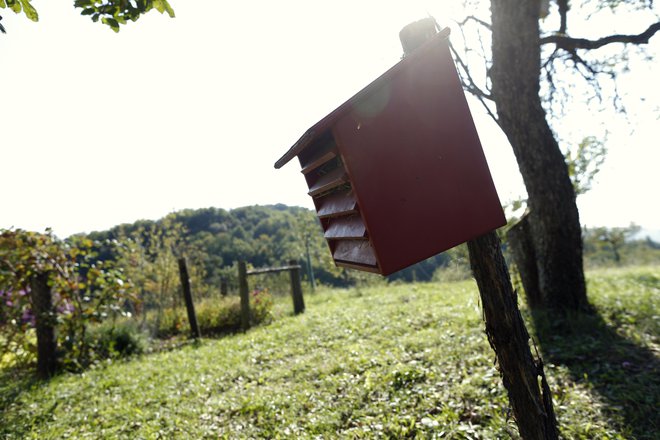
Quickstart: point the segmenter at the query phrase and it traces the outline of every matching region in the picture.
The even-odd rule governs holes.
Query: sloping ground
[[[0,385],[0,437],[9,439],[98,438],[508,438],[517,432],[507,410],[507,400],[483,331],[476,287],[472,282],[444,284],[392,285],[306,295],[307,312],[299,317],[281,316],[273,324],[241,334],[90,370],[80,375],[64,375],[44,384],[17,381]],[[573,336],[555,334],[552,319],[537,318],[544,335],[539,347],[543,351],[564,438],[657,438],[660,387],[658,367],[658,315],[660,268],[638,268],[589,274],[590,297],[603,313],[597,328],[593,317],[578,317],[570,323],[577,332]]]

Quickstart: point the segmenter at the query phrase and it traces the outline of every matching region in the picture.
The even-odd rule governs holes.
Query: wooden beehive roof
[[[325,133],[329,129],[332,127],[337,120],[351,111],[356,103],[360,101],[384,84],[391,81],[393,77],[402,72],[408,64],[414,63],[417,58],[425,56],[425,49],[437,44],[439,40],[447,39],[450,33],[450,28],[445,28],[412,54],[403,59],[329,114],[307,130],[293,146],[279,159],[275,162],[275,168],[279,169],[286,164]]]

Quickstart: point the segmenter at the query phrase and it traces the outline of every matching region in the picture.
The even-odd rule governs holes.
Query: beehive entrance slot
[[[327,223],[327,227],[324,235],[326,239],[337,239],[341,238],[346,239],[361,239],[366,237],[367,233],[366,228],[362,219],[359,215],[347,215],[349,216],[336,217],[325,220]]]
[[[335,243],[333,254],[334,259],[338,264],[341,262],[343,263],[364,266],[377,267],[377,260],[373,248],[368,240],[340,240]]]
[[[345,184],[325,194],[321,195],[314,200],[317,210],[318,215],[321,219],[338,216],[353,214],[357,213],[357,204],[355,196],[350,184]]]
[[[338,155],[337,146],[333,138],[330,134],[327,134],[310,146],[301,152],[298,157],[300,162],[303,174],[307,174],[321,165],[329,161]]]

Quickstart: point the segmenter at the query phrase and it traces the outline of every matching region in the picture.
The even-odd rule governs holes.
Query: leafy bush
[[[202,261],[204,257],[197,248],[188,243],[187,232],[182,224],[174,221],[169,216],[158,223],[139,227],[130,234],[120,230],[115,245],[107,250],[114,253],[115,263],[122,271],[135,287],[136,299],[132,304],[132,310],[137,314],[155,310],[158,314],[157,321],[164,320],[175,327],[179,324],[180,319],[178,314],[163,316],[165,309],[178,309],[183,303],[181,292],[180,275],[178,262],[179,258],[185,255],[190,282],[194,285],[196,295],[204,294],[209,288],[203,283],[204,274]]]
[[[143,353],[146,349],[148,342],[145,334],[141,332],[136,322],[131,320],[122,320],[115,322],[107,321],[101,324],[91,327],[87,333],[88,343],[93,349],[97,359],[104,359],[109,358],[114,359]]]
[[[221,297],[219,298],[209,298],[199,301],[195,305],[195,311],[200,332],[205,336],[237,331],[241,325],[241,310],[239,297]],[[160,320],[157,324],[155,314],[150,315],[151,327],[155,329],[155,337],[164,338],[188,333],[190,329],[185,308],[184,307],[164,309]],[[251,323],[256,324],[269,323],[272,319],[273,298],[267,289],[253,291],[250,296]]]
[[[35,320],[32,304],[31,286],[35,275],[42,274],[47,275],[49,288],[52,294],[52,311],[47,315],[58,335],[58,344],[61,348],[59,361],[61,366],[76,369],[86,365],[95,357],[85,335],[89,326],[123,314],[122,305],[131,298],[132,288],[121,272],[108,262],[95,261],[94,243],[90,240],[76,237],[66,241],[58,240],[49,230],[44,234],[12,229],[0,231],[0,345],[5,360],[7,350],[14,354],[12,361],[33,362],[35,357],[28,354],[36,352],[34,334]]]
[[[160,338],[167,338],[181,333],[184,331],[187,324],[185,320],[186,319],[185,310],[182,308],[168,308],[161,311],[160,316],[158,316],[156,310],[147,314],[147,326],[152,332],[153,336]]]
[[[216,300],[206,300],[201,302],[196,308],[198,323],[200,327],[200,331],[203,335],[214,334],[237,330],[240,326],[241,321],[240,302],[239,297],[233,297],[229,298],[223,298]]]
[[[19,366],[28,364],[32,364],[36,362],[36,337],[34,329],[29,328],[17,338],[12,335],[7,335],[4,331],[0,331],[0,369]]]
[[[255,324],[265,323],[269,323],[272,319],[273,297],[266,288],[262,290],[256,290],[252,292],[250,300],[250,306],[252,314],[252,319]]]
[[[9,366],[26,363],[34,361],[35,344],[34,331],[34,318],[32,311],[28,293],[24,290],[9,290],[0,290],[0,366]]]

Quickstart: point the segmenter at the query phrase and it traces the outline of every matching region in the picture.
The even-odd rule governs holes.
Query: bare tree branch
[[[584,59],[578,55],[576,51],[570,51],[570,59],[573,63],[573,64],[577,71],[581,73],[585,79],[585,80],[590,81],[595,80],[597,75],[602,72],[598,71],[588,63]],[[581,65],[587,72],[586,74],[579,69]]]
[[[548,58],[542,65],[543,70],[544,69],[554,61],[558,54],[558,48],[555,48],[552,53]]]
[[[450,43],[450,47],[458,63],[467,77],[468,82],[466,83],[461,77],[464,87],[469,91],[477,96],[481,98],[490,100],[494,100],[492,96],[477,86],[470,73],[467,66],[455,49]]]
[[[561,34],[565,34],[567,30],[567,14],[569,9],[568,0],[557,0],[558,7],[560,16],[560,27],[558,33]]]
[[[468,21],[473,21],[481,25],[490,30],[492,30],[492,25],[489,23],[483,20],[471,15],[472,16],[468,16],[462,21],[456,23],[461,27],[462,27],[467,24]]]
[[[486,80],[485,89],[478,86],[471,73],[466,63],[461,57],[455,48],[450,42],[450,48],[458,66],[459,75],[462,85],[465,90],[473,95],[478,99],[485,109],[487,113],[499,127],[500,124],[494,110],[490,107],[486,101],[495,101],[488,89],[488,71],[486,71]],[[486,60],[485,53],[486,53],[480,31],[483,27],[492,33],[492,25],[486,21],[479,18],[473,15],[470,15],[460,22],[456,21],[464,41],[467,40],[464,30],[466,26],[469,22],[473,22],[482,27],[477,27],[477,33],[479,36],[479,41],[482,57]],[[466,55],[474,49],[466,47]]]
[[[477,86],[470,73],[467,66],[451,43],[450,44],[450,48],[459,66],[460,66],[459,75],[462,85],[466,90],[477,98],[483,106],[488,114],[499,127],[500,125],[499,120],[487,103],[486,100],[495,101],[491,94],[486,92]],[[467,81],[461,73],[460,75],[461,70],[467,78]]]
[[[548,89],[547,98],[549,102],[554,101],[557,90],[554,79],[555,69],[554,63],[556,59],[560,58],[559,49],[555,48],[552,53],[548,58],[543,64],[541,68],[545,73],[545,78],[548,85]]]
[[[591,40],[582,38],[574,38],[564,35],[552,35],[541,38],[540,44],[556,44],[557,47],[568,51],[572,51],[580,49],[590,50],[597,49],[606,45],[615,43],[634,44],[647,44],[651,38],[660,30],[660,22],[652,24],[646,31],[639,34],[633,35],[628,35],[618,34],[612,35],[595,40]]]

